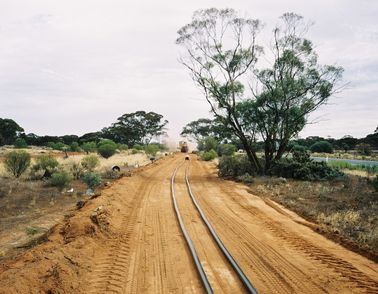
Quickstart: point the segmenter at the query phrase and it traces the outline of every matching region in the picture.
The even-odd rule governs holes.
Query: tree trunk
[[[245,134],[239,134],[239,138],[241,141],[246,152],[248,158],[251,163],[255,168],[257,172],[257,173],[261,174],[263,171],[263,169],[259,161],[255,152],[256,151],[253,151],[247,139],[244,135]]]

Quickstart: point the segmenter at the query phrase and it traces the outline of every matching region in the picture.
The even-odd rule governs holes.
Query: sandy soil
[[[85,206],[71,217],[54,228],[47,242],[36,247],[14,260],[4,262],[0,268],[0,293],[202,293],[203,289],[174,214],[170,192],[170,179],[174,169],[184,160],[182,154],[169,157],[143,168],[131,177],[121,179],[102,192],[101,196],[87,202]],[[249,193],[244,185],[221,180],[216,177],[214,164],[197,161],[193,156],[190,178],[196,197],[216,230],[231,253],[260,293],[378,293],[378,268],[377,264],[330,241],[309,228],[305,220],[274,202],[268,204],[258,197]],[[232,275],[228,266],[220,255],[202,224],[188,197],[183,180],[183,169],[179,169],[177,176],[176,192],[185,223],[197,248],[202,263],[216,292],[238,293],[243,291]]]

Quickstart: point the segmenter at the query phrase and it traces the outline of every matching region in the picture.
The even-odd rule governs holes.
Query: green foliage
[[[78,152],[81,151],[80,147],[78,143],[79,142],[72,142],[70,145],[70,151],[74,152]]]
[[[69,149],[69,146],[68,146],[62,142],[49,142],[48,141],[47,146],[55,150],[59,150],[62,151],[66,149],[66,150]]]
[[[100,155],[105,158],[108,158],[115,154],[117,147],[116,143],[115,143],[111,140],[102,140],[98,145],[98,146],[97,150]]]
[[[87,155],[89,156],[85,156],[81,161],[81,164],[85,170],[89,171],[93,171],[100,163],[98,156],[94,155]]]
[[[273,175],[286,178],[292,178],[300,180],[314,181],[319,180],[325,180],[340,179],[346,177],[339,169],[328,166],[326,162],[318,162],[312,161],[308,153],[297,152],[293,154],[293,158],[288,158],[282,159],[274,164],[269,171],[270,174]]]
[[[30,166],[31,158],[30,154],[24,151],[12,151],[8,153],[7,153],[5,157],[4,166],[5,164],[5,169],[15,177],[17,178],[21,176],[27,169]]]
[[[311,152],[328,153],[333,153],[333,148],[332,144],[327,141],[319,141],[315,143],[310,147]]]
[[[4,118],[4,119],[0,118],[0,146],[3,145],[9,145],[13,144],[15,140],[24,130],[24,129],[19,126],[16,122],[11,119],[8,119]]]
[[[23,148],[27,148],[28,146],[25,140],[26,139],[21,138],[17,138],[14,143],[15,148],[19,148],[19,149]]]
[[[125,144],[117,144],[117,149],[121,151],[125,151],[128,150],[128,146]]]
[[[365,143],[361,143],[356,145],[356,148],[359,154],[363,155],[367,155],[367,156],[371,155],[372,151],[372,149],[370,145]]]
[[[243,155],[231,156],[222,156],[219,160],[218,170],[218,174],[220,177],[229,178],[237,178],[237,177],[245,175],[245,174],[254,175],[256,174],[256,171],[251,164],[248,159],[246,155],[242,154]]]
[[[132,149],[132,154],[136,154],[140,152],[140,151],[136,149]]]
[[[156,144],[150,144],[146,146],[145,149],[146,154],[154,156],[156,156],[156,154],[159,150],[159,146]]]
[[[217,148],[217,152],[219,156],[224,156],[224,155],[228,156],[232,156],[236,151],[236,146],[232,144],[219,144]]]
[[[148,144],[154,136],[158,136],[165,133],[164,128],[168,121],[163,119],[163,116],[157,113],[153,112],[138,111],[133,113],[127,113],[118,118],[116,122],[109,127],[102,130],[104,137],[112,139],[115,141],[131,146],[137,143],[144,143]]]
[[[291,147],[291,151],[298,151],[303,152],[307,151],[307,147],[306,146],[298,145],[300,144],[295,144]]]
[[[82,179],[84,183],[89,187],[87,188],[94,189],[101,185],[102,180],[100,176],[100,175],[97,174],[92,172],[86,172],[83,177]]]
[[[95,152],[97,148],[97,144],[94,142],[87,142],[83,144],[82,144],[81,148],[83,148],[81,149],[87,153],[87,154],[91,152]]]
[[[26,227],[25,232],[26,230],[27,235],[34,235],[40,232],[40,229],[33,227]]]
[[[45,177],[51,177],[52,174],[57,171],[57,168],[59,165],[58,161],[51,155],[43,155],[36,158],[36,162],[32,167],[32,177],[37,178],[38,178],[38,174],[40,178]]]
[[[49,182],[51,185],[59,188],[62,189],[68,185],[72,180],[72,179],[71,175],[64,171],[60,171],[52,174],[50,179]]]
[[[305,38],[308,27],[302,16],[292,13],[286,13],[281,16],[278,24],[273,30],[273,45],[266,51],[256,42],[260,39],[257,35],[262,27],[260,20],[243,18],[234,9],[219,9],[211,8],[195,11],[190,23],[183,26],[178,32],[177,44],[182,45],[186,53],[181,60],[190,73],[195,83],[203,91],[215,117],[231,130],[234,136],[240,139],[251,163],[261,173],[269,169],[273,162],[280,159],[286,151],[289,141],[301,131],[307,123],[308,115],[327,102],[328,98],[335,92],[336,86],[341,79],[343,68],[330,65],[320,65],[312,42]],[[259,138],[264,139],[265,168],[257,158],[255,141]],[[256,66],[258,58],[265,52],[272,52],[267,57],[272,59],[268,62],[263,62],[269,67],[261,69]],[[250,77],[247,72],[255,72]],[[250,84],[256,85],[252,90]]]
[[[135,144],[133,147],[133,149],[140,151],[143,150],[143,146],[139,144]]]
[[[201,159],[205,161],[209,161],[214,159],[218,156],[216,151],[212,149],[209,151],[203,152],[201,155]]]
[[[211,137],[207,137],[203,139],[202,138],[199,142],[198,140],[198,150],[202,151],[206,151],[207,152],[211,150],[217,150],[219,143],[215,138]]]

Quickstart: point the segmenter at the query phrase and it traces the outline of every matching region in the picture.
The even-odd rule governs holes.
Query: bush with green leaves
[[[93,171],[98,165],[99,167],[100,161],[98,157],[99,156],[93,155],[87,155],[89,156],[85,156],[81,161],[81,164],[85,170],[89,171]]]
[[[98,144],[97,150],[100,155],[106,159],[110,157],[116,153],[117,145],[116,143],[111,140],[102,140],[104,141],[100,141]]]
[[[143,146],[139,144],[135,144],[133,147],[133,149],[140,151],[143,150]]]
[[[14,143],[14,147],[19,149],[23,148],[27,148],[28,146],[26,140],[22,138],[17,138]]]
[[[371,155],[372,151],[372,149],[371,145],[365,143],[361,143],[356,145],[356,149],[359,154],[368,156]]]
[[[80,147],[78,143],[79,142],[72,142],[70,146],[69,150],[73,152],[77,152],[81,151]]]
[[[49,142],[48,141],[47,146],[55,150],[57,150],[64,151],[62,150],[67,149],[70,147],[66,145],[62,142]]]
[[[32,174],[32,178],[36,179],[41,178],[49,178],[55,172],[57,172],[57,169],[59,165],[58,161],[51,155],[42,155],[38,157],[37,156],[35,164],[32,166],[31,170]]]
[[[7,153],[5,157],[4,166],[5,164],[5,169],[15,177],[18,178],[26,171],[29,166],[30,166],[31,158],[30,154],[25,151],[12,151],[8,153]]]
[[[88,187],[88,188],[92,189],[92,190],[101,185],[102,181],[101,176],[97,174],[92,172],[86,172],[83,177],[82,180]]]
[[[219,160],[218,169],[219,167],[218,174],[220,177],[229,178],[236,178],[245,175],[245,174],[254,175],[256,174],[256,172],[253,168],[245,154],[239,154],[241,155],[231,156],[222,156]]]
[[[332,144],[327,141],[319,141],[315,143],[310,147],[311,152],[328,153],[333,153],[333,148]]]
[[[203,152],[201,156],[201,159],[205,161],[209,161],[215,159],[218,155],[216,151],[212,149],[209,151]]]
[[[207,152],[211,150],[217,150],[219,143],[214,137],[209,136],[207,137],[202,139],[198,141],[198,145],[197,147],[199,151],[203,151]]]
[[[292,146],[291,145],[291,149],[292,153],[294,151],[298,151],[303,152],[307,151],[307,147],[302,145],[296,144]]]
[[[146,146],[145,149],[146,154],[153,156],[156,156],[156,154],[159,150],[159,146],[156,144],[150,144]]]
[[[95,152],[97,150],[97,146],[96,142],[87,142],[81,145],[81,149],[87,153],[87,154],[91,152]]]
[[[121,151],[125,151],[128,150],[128,145],[126,144],[117,144],[117,149]]]
[[[217,148],[217,152],[219,156],[224,156],[224,155],[228,156],[232,156],[236,151],[236,146],[232,144],[219,144]]]
[[[345,174],[341,172],[338,168],[334,168],[330,166],[328,166],[326,162],[317,162],[312,160],[307,152],[301,152],[297,151],[293,153],[293,158],[288,158],[282,159],[276,163],[269,171],[271,175],[287,178],[291,178],[301,180],[313,181],[320,180],[326,180],[341,179],[345,178]]]
[[[52,174],[50,179],[49,182],[51,185],[59,188],[62,189],[68,185],[72,180],[72,179],[71,175],[64,171],[59,171]]]

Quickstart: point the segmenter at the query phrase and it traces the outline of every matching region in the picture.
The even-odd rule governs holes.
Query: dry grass
[[[250,186],[252,193],[268,197],[278,202],[308,219],[318,224],[323,232],[333,235],[335,238],[357,247],[362,250],[374,256],[378,256],[378,194],[368,182],[366,178],[355,176],[351,176],[344,181],[334,182],[306,182],[290,180],[286,182],[284,181],[271,180],[266,178],[256,179],[255,183]]]

